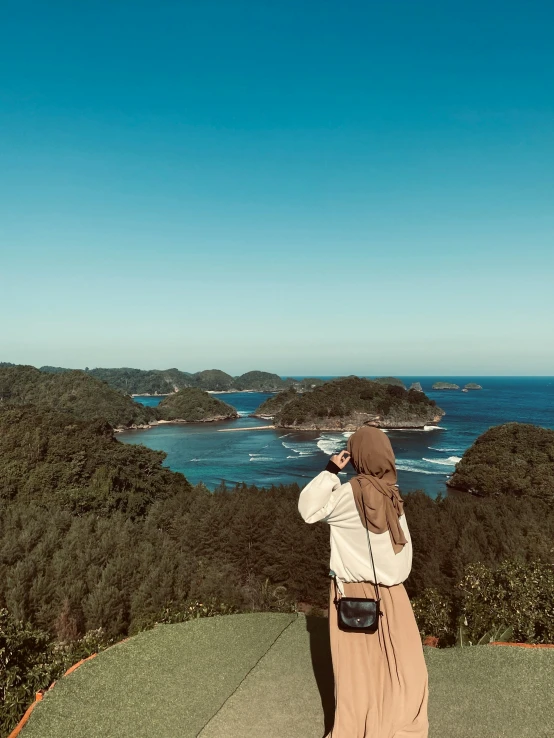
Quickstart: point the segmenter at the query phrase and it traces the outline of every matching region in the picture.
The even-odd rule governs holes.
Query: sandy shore
[[[218,429],[218,432],[230,432],[249,431],[267,429],[275,429],[275,425],[268,425],[266,426],[240,427],[241,428],[230,428]]]

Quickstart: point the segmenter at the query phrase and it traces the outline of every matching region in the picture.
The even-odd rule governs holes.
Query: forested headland
[[[81,420],[103,419],[116,429],[134,428],[147,428],[161,420],[169,421],[204,422],[238,417],[236,409],[199,388],[186,388],[165,397],[157,408],[150,408],[136,402],[99,379],[79,370],[56,372],[42,372],[30,366],[0,367],[0,407],[32,404],[35,408],[45,410],[51,409],[68,413]]]
[[[33,404],[36,408],[51,409],[67,412],[79,419],[105,418],[113,427],[126,427],[146,425],[157,417],[155,410],[136,403],[129,397],[115,390],[104,382],[81,371],[72,371],[51,373],[38,371],[34,366],[16,366],[0,368],[0,406]]]

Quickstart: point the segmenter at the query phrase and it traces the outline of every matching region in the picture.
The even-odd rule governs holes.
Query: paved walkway
[[[36,707],[21,734],[25,738],[251,738],[322,738],[333,713],[333,689],[326,620],[286,614],[248,614],[198,620],[182,624],[157,626],[103,652],[60,680]],[[483,646],[463,649],[427,650],[431,689],[431,738],[554,738],[554,651]]]

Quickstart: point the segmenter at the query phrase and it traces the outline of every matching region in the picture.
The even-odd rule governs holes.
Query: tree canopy
[[[310,429],[335,429],[354,430],[365,422],[372,422],[381,427],[419,427],[436,422],[444,415],[444,411],[437,407],[435,402],[429,399],[424,393],[389,384],[380,383],[366,379],[352,376],[327,382],[309,392],[301,394],[287,402],[275,415],[275,425],[282,427],[290,427]]]
[[[155,410],[136,403],[129,397],[123,395],[105,383],[82,371],[77,370],[55,373],[42,372],[33,367],[19,365],[14,367],[0,368],[0,406],[11,405],[32,404],[40,408],[48,408],[70,413],[80,419],[104,418],[115,427],[125,427],[146,424],[157,416]]]
[[[272,418],[285,407],[286,404],[297,398],[297,390],[293,387],[291,387],[286,390],[280,392],[268,398],[257,407],[253,414],[256,416],[267,417]]]
[[[530,424],[508,423],[490,429],[480,436],[464,454],[447,484],[451,487],[487,497],[502,495],[537,497],[554,502],[554,431]]]
[[[218,420],[238,417],[237,409],[213,396],[198,388],[185,388],[174,394],[166,396],[157,407],[160,419],[169,420],[180,420],[191,422]]]

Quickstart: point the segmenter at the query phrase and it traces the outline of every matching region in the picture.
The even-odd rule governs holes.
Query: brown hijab
[[[403,502],[396,484],[397,478],[394,453],[389,439],[386,434],[376,427],[362,426],[348,440],[347,449],[351,456],[351,461],[358,475],[350,480],[357,508],[363,525],[374,533],[384,533],[388,529],[395,554],[399,553],[407,541],[398,519],[403,513]]]

